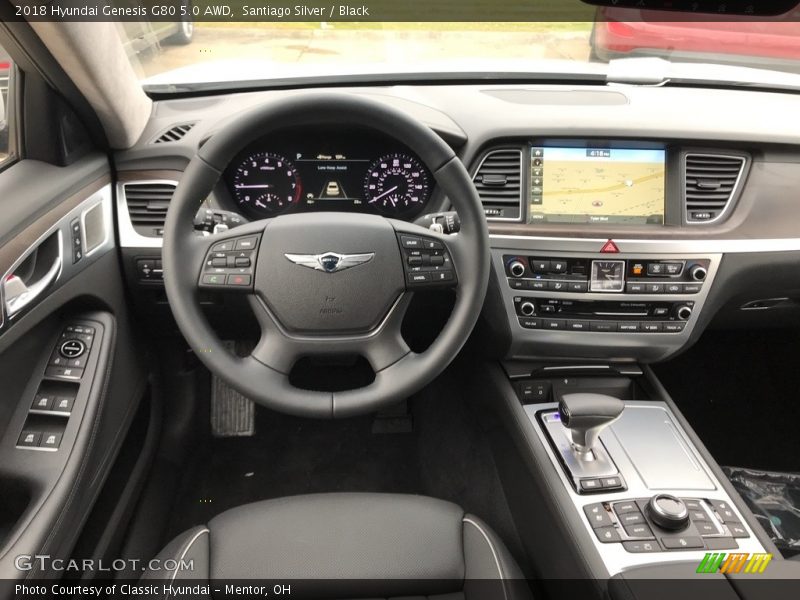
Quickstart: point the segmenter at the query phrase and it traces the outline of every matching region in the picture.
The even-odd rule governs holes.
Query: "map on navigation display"
[[[533,147],[531,149],[531,169],[530,222],[610,224],[662,224],[664,219],[665,187],[665,150],[571,147]]]

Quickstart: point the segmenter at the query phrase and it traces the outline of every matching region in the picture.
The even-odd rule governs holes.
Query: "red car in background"
[[[746,17],[706,17],[706,21],[699,21],[704,17],[685,14],[672,21],[667,21],[663,12],[608,7],[599,9],[591,37],[591,57],[603,61],[632,56],[668,56],[674,59],[717,63],[726,62],[746,66],[759,67],[761,60],[772,69],[776,68],[775,60],[785,61],[785,69],[795,71],[800,69],[800,7],[784,15],[767,20],[750,20]]]

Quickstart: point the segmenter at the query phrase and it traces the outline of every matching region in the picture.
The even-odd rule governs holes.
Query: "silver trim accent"
[[[525,204],[524,200],[525,196],[524,190],[526,186],[525,157],[525,150],[521,147],[512,146],[508,147],[497,147],[487,151],[483,156],[477,167],[473,173],[471,179],[474,185],[477,176],[487,159],[493,154],[500,152],[517,151],[520,156],[520,175],[519,202],[520,216],[517,218],[495,217],[486,217],[486,221],[505,222],[524,222],[525,214]],[[482,197],[481,199],[481,205],[485,208]]]
[[[120,241],[120,247],[129,248],[161,248],[163,245],[163,239],[158,237],[152,237],[144,236],[137,232],[134,227],[131,220],[125,193],[125,186],[129,185],[156,184],[178,186],[178,181],[165,179],[143,179],[141,180],[129,181],[122,183],[118,183],[116,189],[116,198],[117,218]]]
[[[652,497],[648,505],[651,510],[659,514],[660,516],[668,518],[677,518],[679,519],[688,518],[689,514],[688,509],[681,499],[674,496],[675,495],[664,493],[659,493]],[[656,500],[658,498],[667,498],[681,503],[682,507],[682,511],[677,515],[673,515],[667,512],[660,506]]]
[[[527,405],[524,408],[534,432],[544,447],[556,475],[561,481],[569,495],[573,508],[572,515],[582,523],[585,535],[589,536],[596,551],[611,576],[641,565],[683,561],[701,561],[708,550],[675,551],[644,553],[630,553],[623,548],[621,543],[602,543],[597,538],[583,511],[585,505],[603,502],[611,503],[654,495],[654,491],[647,488],[613,431],[613,425],[601,434],[601,439],[617,465],[628,487],[627,491],[617,492],[602,492],[582,495],[575,492],[548,440],[547,435],[536,416],[539,411],[559,409],[557,403]],[[680,498],[694,499],[703,498],[727,502],[751,537],[735,539],[739,546],[737,552],[761,553],[765,552],[753,531],[691,442],[681,426],[672,419],[675,424],[676,434],[710,478],[715,489],[699,491],[695,489],[672,489],[668,492]],[[626,408],[639,406],[648,407],[661,407],[672,417],[672,412],[664,401],[625,401]]]
[[[376,253],[346,254],[341,254],[329,251],[319,254],[283,254],[287,259],[295,264],[327,273],[336,273],[371,261],[374,257]],[[329,266],[325,263],[329,261]],[[331,259],[335,259],[334,263]]]
[[[15,447],[16,449],[27,450],[39,451],[50,452],[56,452],[60,448],[47,448],[35,446],[24,446],[16,445]]]
[[[56,230],[58,253],[53,263],[45,274],[28,288],[20,295],[5,300],[5,313],[9,319],[13,319],[16,315],[28,306],[44,292],[58,281],[62,271],[63,263],[63,238],[61,230]],[[17,266],[23,262],[35,251],[39,248],[40,243],[39,242],[29,248],[16,263]],[[3,286],[5,289],[5,283],[8,275],[3,278]],[[13,273],[16,268],[16,266],[9,270],[9,273]]]
[[[112,220],[110,203],[101,201],[82,211],[80,216],[81,228],[81,237],[83,256],[87,257],[92,255],[105,246],[108,241],[112,229],[110,225]],[[87,251],[86,232],[86,221],[87,215],[99,207],[102,212],[103,226],[104,236],[102,241],[89,251]]]
[[[684,219],[685,224],[690,226],[701,225],[707,225],[721,220],[733,206],[733,201],[737,196],[744,171],[747,164],[747,158],[738,155],[703,153],[689,152],[684,155],[682,178],[683,187],[682,192]],[[723,210],[713,219],[705,221],[693,221],[689,219],[689,212],[687,204],[686,191],[686,183],[687,161],[690,156],[695,157],[734,159],[740,161],[739,173]]]
[[[624,254],[658,253],[663,254],[745,253],[764,252],[800,251],[800,238],[742,239],[691,239],[677,240],[655,239],[615,238],[614,241]],[[597,254],[601,246],[607,242],[607,238],[588,238],[489,234],[492,249],[509,249],[517,251],[546,252],[560,253],[571,252],[587,254]],[[665,258],[677,258],[672,255]]]

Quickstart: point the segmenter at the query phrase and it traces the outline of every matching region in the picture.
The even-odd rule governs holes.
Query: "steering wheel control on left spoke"
[[[199,288],[233,291],[252,290],[254,276],[255,258],[260,240],[260,235],[250,235],[229,238],[223,241],[216,242],[207,253],[199,283]]]

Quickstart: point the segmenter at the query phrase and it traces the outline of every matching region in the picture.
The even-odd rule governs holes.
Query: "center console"
[[[622,401],[597,394],[566,394],[560,404],[526,405],[525,411],[568,492],[575,512],[611,575],[635,566],[657,562],[697,560],[698,565],[708,551],[727,550],[746,553],[762,553],[764,548],[666,404],[658,401]],[[575,443],[575,421],[581,418],[580,410],[596,419],[603,412],[604,400],[619,403],[617,417],[606,417],[607,422],[588,449]],[[570,404],[570,398],[589,399],[583,406]]]

